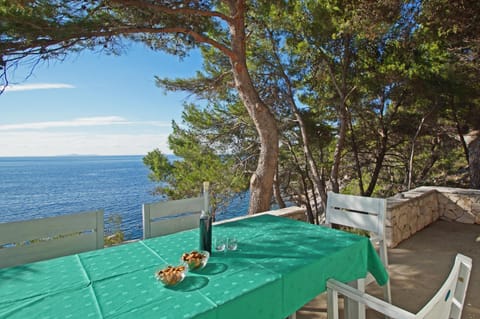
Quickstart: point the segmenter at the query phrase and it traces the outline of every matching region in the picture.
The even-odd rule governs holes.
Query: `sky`
[[[0,98],[0,156],[41,156],[78,155],[144,155],[157,147],[165,154],[173,153],[168,148],[167,138],[171,131],[171,120],[180,122],[184,102],[195,102],[195,98],[185,93],[167,93],[155,85],[154,76],[174,78],[193,76],[201,67],[201,58],[197,52],[181,61],[177,57],[149,50],[137,44],[132,44],[124,55],[113,56],[87,51],[73,54],[62,61],[52,61],[37,66],[30,77],[25,77],[31,68],[19,68],[9,78],[10,84]]]

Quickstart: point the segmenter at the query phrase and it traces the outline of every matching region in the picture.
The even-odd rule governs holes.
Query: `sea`
[[[166,200],[163,196],[152,194],[157,184],[148,178],[149,170],[143,163],[143,156],[57,156],[55,157],[0,157],[0,223],[40,218],[94,210],[103,209],[105,214],[105,231],[107,235],[119,230],[123,231],[125,240],[137,239],[142,237],[142,204]],[[247,214],[248,200],[244,195],[240,194],[224,209],[217,213],[217,220],[223,220]]]

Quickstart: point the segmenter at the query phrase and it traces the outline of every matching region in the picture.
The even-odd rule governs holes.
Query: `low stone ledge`
[[[439,218],[438,208],[437,193],[435,190],[415,190],[398,194],[387,199],[386,234],[387,247],[395,247],[402,241],[410,237],[414,234],[432,223]]]
[[[386,239],[388,247],[395,247],[401,242],[432,223],[438,219],[473,224],[480,224],[480,190],[452,188],[448,187],[436,187],[422,186],[407,192],[401,193],[387,199]]]
[[[441,218],[445,220],[473,224],[480,224],[480,190],[468,189],[460,189],[443,187],[439,187],[437,191],[439,192],[438,198],[439,202],[439,209],[443,213]]]
[[[219,221],[214,223],[214,225],[221,224],[229,222],[253,217],[255,216],[268,214],[302,221],[307,221],[306,210],[305,208],[294,206],[288,207],[280,209],[263,212],[258,214],[241,216],[225,220]]]
[[[468,196],[473,196],[477,197],[480,196],[480,190],[474,189],[446,187],[440,187],[426,186],[422,186],[415,189],[416,190],[424,191],[427,190],[433,190],[441,193],[452,194],[458,194]]]
[[[306,209],[301,207],[293,206],[292,207],[288,207],[267,212],[266,213],[278,216],[306,222],[307,220]]]
[[[436,196],[437,192],[435,189],[428,189],[417,191],[417,189],[414,190],[401,193],[399,193],[394,196],[387,198],[387,210],[399,207],[400,206],[407,204],[413,199],[422,199],[431,196]]]

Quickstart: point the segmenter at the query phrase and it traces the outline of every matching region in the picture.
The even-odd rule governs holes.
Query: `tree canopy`
[[[385,196],[421,185],[451,185],[480,188],[479,31],[480,6],[474,2],[437,0],[353,1],[349,0],[247,1],[140,1],[109,0],[69,1],[38,0],[34,1],[0,1],[0,57],[3,85],[8,83],[8,69],[23,61],[33,63],[90,48],[112,53],[121,53],[124,40],[142,42],[153,50],[160,50],[183,57],[193,48],[200,50],[203,57],[203,68],[191,79],[157,79],[157,85],[166,90],[183,90],[195,95],[200,103],[185,106],[182,127],[175,122],[169,141],[171,150],[185,160],[171,163],[155,149],[144,158],[155,180],[166,182],[159,191],[171,197],[184,196],[205,178],[218,185],[215,191],[220,203],[246,187],[250,176],[250,213],[268,210],[272,197],[281,207],[288,201],[307,206],[310,222],[318,222],[328,190],[360,194]]]

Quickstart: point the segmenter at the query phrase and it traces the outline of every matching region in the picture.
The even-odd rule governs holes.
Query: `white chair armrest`
[[[327,289],[334,292],[339,293],[350,299],[365,305],[381,313],[393,318],[404,319],[414,319],[416,318],[415,314],[411,313],[386,302],[380,299],[374,297],[358,290],[345,284],[333,279],[329,279],[327,282]]]

